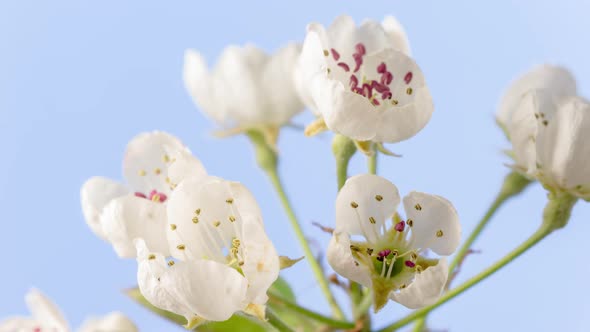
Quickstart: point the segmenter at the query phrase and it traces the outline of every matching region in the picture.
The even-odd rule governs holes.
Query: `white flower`
[[[88,318],[78,330],[80,332],[133,332],[137,331],[137,329],[133,322],[132,322],[125,316],[119,312],[113,312],[105,316],[98,318],[96,317]]]
[[[409,48],[406,36],[400,24],[392,17],[387,17],[382,25],[373,21],[366,21],[357,28],[351,17],[341,15],[327,30],[319,24],[310,24],[295,74],[296,87],[309,108],[322,118],[328,128],[335,132],[359,141],[396,142],[410,138],[423,128],[429,120],[433,111],[432,100],[423,75],[416,63],[408,56]]]
[[[448,268],[445,258],[437,259],[424,257],[425,250],[430,250],[438,255],[447,256],[454,252],[460,241],[460,226],[457,213],[451,203],[442,197],[418,192],[412,192],[403,198],[403,203],[406,214],[406,221],[401,220],[396,211],[400,201],[398,190],[391,182],[379,176],[366,174],[349,178],[338,195],[336,202],[336,228],[327,252],[328,262],[337,273],[351,280],[373,289],[375,310],[381,309],[389,298],[409,308],[413,309],[435,303],[444,288],[448,275]]]
[[[0,323],[0,332],[66,332],[70,331],[68,324],[63,316],[57,306],[38,290],[32,289],[27,294],[25,298],[32,317],[16,317],[10,318]],[[137,329],[133,323],[121,313],[113,312],[102,318],[96,318],[88,321],[77,331],[84,332],[136,332]]]
[[[188,178],[181,182],[171,195],[167,206],[168,224],[167,233],[172,259],[167,262],[164,254],[154,251],[141,240],[136,242],[138,253],[138,282],[140,290],[144,297],[155,306],[185,316],[190,327],[204,320],[217,321],[227,320],[237,311],[255,312],[259,317],[264,315],[264,305],[268,299],[266,293],[271,284],[277,279],[279,271],[279,259],[274,247],[265,232],[260,210],[252,194],[241,184],[214,177]]]
[[[569,71],[562,67],[545,64],[534,68],[520,77],[513,81],[507,89],[499,104],[496,118],[499,125],[506,131],[512,120],[515,112],[519,105],[524,94],[532,90],[543,90],[557,100],[568,96],[572,96],[576,95],[576,83],[574,78]]]
[[[132,139],[127,147],[123,163],[123,172],[128,184],[127,186],[103,177],[92,177],[81,187],[81,203],[86,222],[98,236],[110,242],[119,256],[125,258],[136,257],[136,250],[132,240],[142,238],[153,248],[167,254],[168,245],[163,234],[167,225],[165,205],[172,188],[187,171],[196,176],[205,175],[205,170],[201,164],[176,137],[163,132],[152,132],[141,134]],[[177,158],[183,161],[174,162]]]
[[[518,80],[508,92],[504,100],[519,99],[513,105],[510,112],[500,109],[498,117],[502,119],[512,146],[512,153],[515,163],[513,168],[525,175],[537,179],[550,190],[565,191],[577,197],[590,200],[590,102],[575,95],[576,91],[574,78],[564,69],[557,67],[543,66],[526,75],[525,78],[536,78],[531,89],[520,94],[520,98],[515,97],[520,90],[524,91],[525,79]],[[499,115],[508,114],[510,115],[504,118]]]
[[[252,45],[247,45],[243,47],[229,46],[222,53],[215,68],[210,72],[204,59],[199,53],[193,50],[186,50],[183,76],[186,87],[194,101],[203,112],[225,128],[233,128],[239,130],[264,127],[273,127],[277,128],[289,122],[292,117],[304,108],[295,90],[292,75],[294,64],[300,52],[299,44],[292,43],[279,50],[274,55],[269,55]]]

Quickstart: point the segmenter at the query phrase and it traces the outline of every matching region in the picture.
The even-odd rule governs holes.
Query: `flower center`
[[[335,49],[331,47],[330,51],[324,50],[324,55],[329,57],[331,55],[334,61],[341,71],[345,73],[351,73],[348,84],[351,91],[367,98],[374,106],[378,106],[387,101],[394,106],[399,104],[399,98],[394,98],[392,86],[394,79],[394,75],[389,71],[385,62],[381,62],[374,67],[375,71],[366,70],[363,65],[366,54],[366,46],[362,43],[357,43],[352,54],[354,65],[351,71],[351,65],[341,60],[340,53]],[[413,78],[413,73],[409,71],[404,75],[403,80],[406,85],[410,84]],[[407,87],[405,91],[406,95],[410,95],[414,92],[411,87]],[[366,74],[375,78],[367,78]],[[364,75],[359,74],[360,68]],[[330,67],[327,72],[330,73]]]
[[[140,192],[136,192],[134,193],[136,197],[138,197],[148,199],[154,202],[164,203],[167,199],[167,195],[154,189],[148,194],[150,195],[146,195]]]

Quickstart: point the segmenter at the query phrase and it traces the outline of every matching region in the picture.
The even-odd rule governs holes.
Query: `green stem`
[[[295,312],[296,312],[308,318],[312,319],[316,321],[335,328],[348,329],[354,328],[355,324],[347,321],[333,319],[322,315],[318,313],[302,307],[295,303],[278,296],[269,293],[269,301],[274,303],[281,304]]]
[[[294,332],[294,330],[292,329],[284,322],[271,310],[267,307],[266,312],[266,314],[267,322],[280,332]]]
[[[370,290],[369,290],[365,296],[361,299],[357,306],[357,316],[355,316],[355,319],[357,319],[364,314],[366,314],[373,303],[373,296]]]
[[[356,147],[353,141],[346,137],[338,134],[336,134],[333,139],[332,146],[333,153],[336,161],[336,167],[337,179],[338,191],[342,188],[347,179],[348,175],[347,173],[350,160],[356,152]]]
[[[481,233],[496,212],[507,200],[523,191],[530,182],[530,180],[515,172],[513,172],[507,175],[500,191],[482,219],[480,221],[458,251],[450,265],[449,268],[451,275],[464,259],[469,252],[472,245]]]
[[[375,151],[372,155],[367,158],[367,162],[368,172],[371,174],[377,174],[377,152]]]
[[[566,224],[570,216],[571,211],[577,199],[565,193],[550,194],[550,199],[544,210],[543,217],[543,222],[539,229],[520,245],[501,259],[486,269],[457,287],[449,291],[445,294],[434,304],[415,311],[403,318],[378,331],[385,332],[394,331],[426,315],[435,309],[469,289],[493,274],[511,262],[538,243],[553,231],[562,227]]]
[[[424,332],[426,327],[426,317],[420,317],[416,322],[416,323],[413,328],[413,332]]]
[[[328,281],[325,276],[322,268],[311,250],[296,216],[281,182],[276,169],[271,169],[266,171],[274,187],[277,192],[299,243],[303,248],[306,259],[309,263],[322,291],[329,303],[335,315],[338,319],[344,319],[344,314],[330,291]]]

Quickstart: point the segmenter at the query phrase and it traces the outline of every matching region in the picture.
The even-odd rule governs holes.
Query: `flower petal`
[[[183,76],[184,83],[187,90],[195,103],[201,110],[218,123],[226,123],[228,120],[227,108],[221,107],[218,103],[217,93],[214,79],[209,72],[207,64],[205,60],[201,54],[194,50],[185,50]]]
[[[548,185],[556,185],[563,189],[573,190],[590,189],[590,145],[590,103],[582,98],[578,97],[571,97],[562,103],[553,117],[546,117],[540,120],[537,142],[537,158],[541,168],[540,171],[545,181],[549,181]]]
[[[384,29],[388,35],[394,48],[410,56],[411,52],[408,38],[405,30],[399,21],[395,17],[391,16],[386,16],[383,20],[381,24]]]
[[[185,262],[178,262],[172,266],[167,268],[163,255],[150,253],[145,246],[138,240],[138,281],[141,292],[148,301],[158,307],[185,316],[189,321],[196,316],[213,321],[223,321],[228,319],[237,311],[245,309],[246,305],[246,294],[248,285],[247,281],[240,273],[224,264],[206,260],[197,260]]]
[[[535,173],[537,161],[536,154],[536,138],[538,129],[538,125],[547,119],[552,118],[557,108],[557,99],[547,90],[538,90],[532,90],[524,94],[519,103],[512,114],[511,120],[506,127],[508,135],[512,144],[516,169],[531,175]]]
[[[261,219],[260,210],[254,198],[243,185],[210,176],[200,178],[192,178],[184,180],[174,191],[169,199],[167,210],[169,226],[167,231],[171,254],[178,259],[199,259],[204,257],[225,262],[224,247],[228,250],[232,247],[232,239],[241,237],[242,231],[243,215],[249,215]]]
[[[568,70],[562,67],[545,64],[534,68],[511,83],[500,102],[497,113],[497,121],[503,128],[507,128],[517,107],[523,95],[530,90],[539,89],[547,90],[549,94],[558,99],[576,94],[576,83],[574,78]]]
[[[410,309],[417,309],[435,303],[442,293],[448,278],[448,265],[445,258],[439,260],[437,265],[428,268],[420,273],[416,274],[414,281],[406,288],[403,289],[398,292],[393,292],[390,294],[390,298]]]
[[[69,329],[68,324],[63,315],[55,304],[37,289],[32,289],[25,295],[25,300],[33,318],[38,321],[43,322],[43,326],[49,326],[60,331],[68,331]]]
[[[35,331],[35,329],[47,330],[51,330],[55,328],[54,326],[46,324],[46,323],[32,318],[18,317],[11,317],[4,320],[0,321],[0,332],[24,332]],[[66,332],[64,330],[58,331],[59,332]]]
[[[185,151],[181,151],[172,157],[172,162],[168,169],[168,176],[171,188],[175,187],[183,180],[187,178],[198,178],[206,176],[207,172],[201,162],[190,153]]]
[[[113,312],[101,318],[92,318],[86,319],[82,326],[78,330],[78,332],[98,332],[96,331],[105,332],[134,332],[138,331],[138,330],[134,323],[128,318],[120,312]]]
[[[386,179],[376,175],[366,174],[350,177],[338,194],[336,202],[336,229],[352,235],[364,235],[367,240],[374,243],[377,239],[386,220],[393,216],[400,201],[399,193],[395,185]]]
[[[131,140],[128,145],[124,156],[123,169],[124,175],[133,190],[141,193],[147,196],[152,190],[156,190],[165,194],[169,194],[170,190],[169,188],[168,169],[172,162],[171,156],[183,152],[190,153],[180,140],[173,136],[164,132],[155,131],[140,134]]]
[[[326,254],[328,262],[334,271],[344,277],[367,287],[371,287],[371,278],[369,269],[366,265],[358,263],[352,255],[350,247],[351,244],[349,234],[335,229]]]
[[[432,195],[414,191],[403,198],[403,202],[408,221],[412,220],[411,237],[412,245],[416,248],[429,248],[439,255],[448,255],[452,254],[460,243],[461,231],[458,214],[452,204],[446,199],[440,196]]]
[[[244,263],[242,269],[244,275],[248,280],[248,290],[247,294],[248,302],[258,304],[265,304],[268,299],[266,294],[268,289],[278,277],[280,269],[280,264],[278,255],[272,243],[266,234],[261,221],[257,220],[260,216],[241,215],[244,221],[242,229],[243,231],[241,248],[243,248]]]
[[[164,233],[167,226],[165,205],[132,195],[128,195],[112,200],[105,208],[101,220],[107,239],[112,245],[118,255],[122,258],[134,258],[136,255],[136,251],[133,241],[137,238],[143,238],[149,246],[155,250],[164,254],[168,254],[168,244]]]
[[[100,220],[101,213],[105,205],[115,198],[125,195],[129,193],[128,189],[122,185],[109,179],[101,177],[92,177],[85,182],[82,187],[80,193],[82,209],[86,222],[91,229],[96,235],[105,240],[106,239]]]

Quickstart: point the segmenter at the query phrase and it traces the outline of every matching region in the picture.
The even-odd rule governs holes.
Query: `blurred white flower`
[[[1,322],[0,323],[0,332],[66,332],[70,331],[68,324],[63,316],[57,306],[38,290],[32,289],[27,294],[25,299],[32,317],[13,317]],[[96,318],[88,320],[78,331],[83,332],[136,332],[137,329],[133,323],[121,313],[113,312],[102,318]]]
[[[310,109],[319,117],[318,122],[335,132],[359,141],[396,142],[410,138],[423,128],[429,120],[433,111],[432,100],[423,75],[416,63],[408,56],[409,50],[408,41],[401,25],[392,17],[387,17],[382,24],[368,20],[357,27],[350,16],[339,16],[327,30],[322,25],[314,23],[309,25],[307,34],[295,73],[296,86],[302,98]],[[308,128],[308,134],[313,134],[322,126],[316,123]]]
[[[229,46],[222,53],[214,69],[209,71],[203,56],[194,50],[187,50],[185,54],[184,70],[183,75],[186,88],[201,111],[213,119],[221,126],[231,132],[239,132],[249,129],[265,129],[272,128],[277,129],[283,125],[287,124],[294,115],[302,111],[303,106],[295,90],[293,80],[293,68],[300,51],[300,45],[291,43],[271,56],[251,44],[243,47]]]
[[[259,207],[251,193],[241,184],[214,177],[185,178],[171,194],[167,207],[168,223],[167,235],[172,259],[166,261],[166,255],[150,247],[142,240],[136,241],[138,256],[138,282],[141,293],[152,305],[186,317],[189,326],[194,326],[203,321],[225,321],[238,311],[245,311],[264,318],[264,306],[267,300],[266,291],[279,276],[279,258],[272,243],[266,235]]]
[[[338,195],[336,202],[336,228],[327,252],[328,262],[337,273],[351,280],[373,289],[375,311],[379,310],[391,299],[409,308],[414,309],[434,303],[439,297],[443,290],[448,277],[448,267],[445,258],[437,259],[424,257],[425,251],[430,250],[438,255],[447,256],[454,252],[460,241],[461,231],[457,212],[449,201],[441,197],[418,192],[412,192],[403,198],[403,203],[407,219],[402,221],[396,211],[401,199],[396,186],[382,177],[367,174],[350,177]]]
[[[514,83],[504,97],[497,118],[503,125],[512,144],[511,154],[515,162],[514,169],[531,178],[536,178],[549,190],[567,192],[574,196],[590,200],[590,102],[576,95],[576,84],[571,74],[565,69],[546,65],[535,69]]]
[[[130,258],[136,257],[136,250],[132,240],[142,238],[155,250],[168,254],[168,244],[163,234],[167,225],[165,206],[172,189],[186,172],[196,175],[205,175],[206,171],[200,163],[176,137],[163,132],[151,132],[140,134],[131,140],[127,147],[123,163],[123,172],[129,186],[101,177],[94,177],[85,182],[81,189],[81,204],[86,221],[95,234],[111,243],[119,257]],[[175,162],[177,158],[183,161]]]
[[[557,100],[568,96],[572,96],[576,95],[576,83],[574,78],[569,71],[562,67],[545,64],[534,68],[512,82],[506,90],[500,101],[496,115],[496,119],[499,125],[506,131],[511,122],[524,94],[532,90],[545,90],[546,94],[551,96]]]

